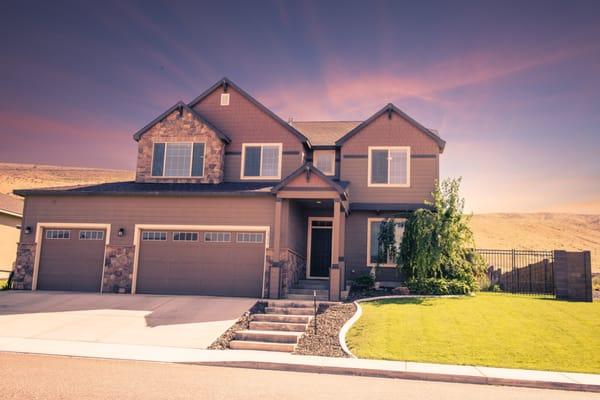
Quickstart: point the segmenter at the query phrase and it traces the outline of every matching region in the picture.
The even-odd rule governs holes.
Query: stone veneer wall
[[[301,279],[303,279],[306,275],[306,259],[290,249],[282,249],[280,259],[282,263],[281,272],[281,283],[282,281],[280,297],[285,297],[290,289]]]
[[[17,256],[12,281],[12,289],[23,290],[32,290],[33,274],[35,258],[36,244],[22,243],[18,243]]]
[[[179,116],[179,111],[175,111],[142,135],[138,143],[138,154],[136,174],[136,182],[193,183],[220,183],[223,179],[225,144],[211,128],[201,122],[196,116],[184,109],[183,114]],[[152,170],[153,142],[205,142],[204,177],[176,178],[152,178]]]
[[[135,246],[123,246],[107,245],[103,272],[102,291],[106,293],[131,293],[133,270],[133,263]]]

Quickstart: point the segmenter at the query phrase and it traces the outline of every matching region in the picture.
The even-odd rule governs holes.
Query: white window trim
[[[220,106],[229,106],[230,104],[230,94],[228,93],[221,93],[220,100]]]
[[[153,142],[152,147],[152,154],[150,167],[151,177],[159,179],[197,179],[204,178],[206,175],[205,163],[206,157],[206,149],[207,145],[206,142],[199,141],[197,142]],[[154,144],[161,144],[165,144],[165,150],[163,158],[163,174],[165,173],[167,146],[170,144],[191,144],[190,155],[190,163],[189,176],[170,176],[160,175],[162,176],[153,175],[154,148]],[[193,148],[195,143],[200,143],[204,144],[203,149],[203,165],[202,169],[203,174],[200,176],[192,176],[193,164]]]
[[[280,180],[281,178],[282,167],[283,159],[282,143],[242,143],[242,150],[240,180]],[[263,151],[265,146],[274,146],[278,147],[279,151],[279,155],[278,176],[262,176],[262,169]],[[245,176],[245,153],[246,147],[261,147],[261,157],[259,169],[259,176]]]
[[[319,155],[329,154],[333,156],[332,166],[332,170],[328,171],[326,171],[319,169],[324,175],[330,176],[334,176],[335,174],[336,160],[335,161],[336,155],[336,151],[334,150],[314,150],[313,153],[314,162],[313,163],[316,168],[317,164],[317,160]]]
[[[406,188],[410,187],[411,181],[411,148],[408,146],[368,146],[368,187],[387,187]],[[390,151],[395,150],[405,150],[407,153],[407,184],[376,183],[372,183],[372,150],[386,150]],[[390,180],[390,173],[391,169],[389,164],[390,162],[388,155],[388,183]]]
[[[371,262],[371,228],[372,222],[381,222],[387,219],[385,218],[367,218],[367,256],[366,260],[367,266],[372,267],[376,266],[377,264]],[[392,263],[382,263],[378,265],[381,267],[396,267],[396,264]],[[393,218],[394,221],[406,221],[406,218]]]

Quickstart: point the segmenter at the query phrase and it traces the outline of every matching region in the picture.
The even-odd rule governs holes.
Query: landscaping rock
[[[410,291],[408,287],[402,286],[400,286],[393,289],[392,290],[392,294],[397,295],[409,295],[410,293]]]
[[[301,338],[293,354],[335,357],[348,357],[348,355],[343,351],[339,342],[339,332],[346,321],[350,319],[354,314],[356,309],[353,303],[345,303],[344,304],[322,305],[317,316],[317,332],[315,335],[314,326],[314,320],[310,323],[305,334]]]

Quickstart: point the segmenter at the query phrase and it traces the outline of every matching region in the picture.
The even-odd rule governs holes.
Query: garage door
[[[264,233],[236,231],[226,232],[194,231],[142,231],[141,238],[136,291],[140,293],[163,294],[182,294],[262,297],[262,289],[265,252]]]
[[[37,289],[44,290],[55,290],[96,292],[100,291],[105,247],[105,230],[89,229],[66,229],[55,228],[43,230],[42,243],[37,284]]]

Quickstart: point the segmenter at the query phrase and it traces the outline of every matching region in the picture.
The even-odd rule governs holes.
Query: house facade
[[[70,188],[56,188],[14,191],[25,198],[24,214],[13,283],[15,289],[65,290],[130,293],[221,295],[272,298],[301,298],[317,287],[320,298],[338,300],[344,295],[348,282],[368,272],[375,261],[379,223],[386,217],[396,217],[402,230],[402,219],[429,200],[439,173],[439,158],[446,142],[390,103],[365,121],[284,121],[226,77],[189,103],[177,103],[133,135],[138,144],[136,179],[132,182],[120,182]],[[376,278],[383,282],[398,282],[401,278],[392,264],[383,263]]]
[[[0,193],[0,279],[5,279],[9,277],[10,273],[13,269],[17,245],[19,238],[19,230],[17,229],[21,224],[23,201],[20,199],[5,195]]]

